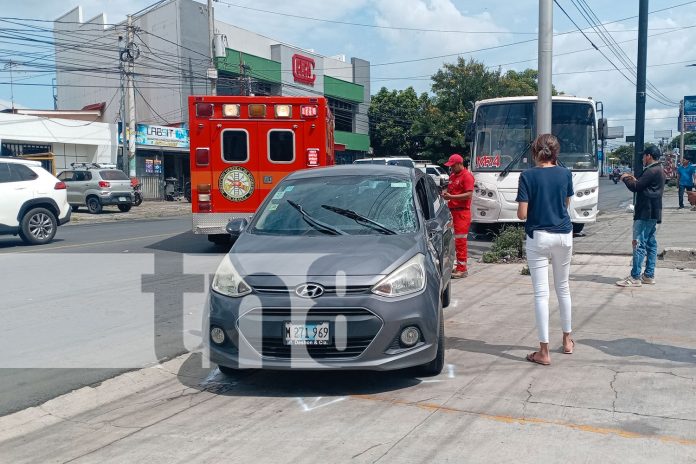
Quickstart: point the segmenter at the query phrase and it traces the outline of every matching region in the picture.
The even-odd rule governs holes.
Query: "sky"
[[[219,0],[214,3],[216,19],[328,56],[339,54],[371,61],[372,93],[382,88],[401,89],[412,86],[419,92],[430,91],[430,78],[444,63],[456,61],[457,56],[477,59],[493,69],[516,70],[536,68],[538,17],[538,0]],[[590,28],[584,37],[558,6],[554,6],[554,36],[553,82],[556,88],[570,95],[590,96],[603,102],[609,126],[624,126],[625,135],[634,135],[636,80],[627,68],[635,66],[637,51],[637,18],[614,22],[638,15],[638,0],[557,0],[581,29],[589,26],[577,8],[585,4],[601,23],[613,22],[605,27],[626,55],[624,64],[606,47],[599,47],[610,61],[591,46],[590,40],[598,46],[605,45],[598,33]],[[696,61],[696,3],[683,0],[651,0],[650,8],[648,50],[648,80],[656,89],[649,89],[649,94],[662,102],[648,98],[646,105],[646,141],[653,140],[655,130],[671,129],[676,136],[679,99],[696,93],[696,67],[685,66]],[[16,1],[0,0],[4,7],[0,18],[23,18],[53,20],[77,6],[82,6],[85,21],[104,11],[110,24],[122,21],[127,13],[136,13],[154,0],[30,0]],[[50,72],[35,74],[13,72],[15,83],[38,83],[42,86],[9,86],[10,76],[6,64],[9,59],[21,60],[25,46],[0,38],[0,108],[10,106],[12,92],[16,107],[53,108]],[[0,28],[14,28],[18,26],[0,19]],[[50,23],[37,23],[50,28]]]

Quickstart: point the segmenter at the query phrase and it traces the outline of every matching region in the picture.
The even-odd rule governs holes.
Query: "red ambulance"
[[[224,228],[232,218],[251,217],[272,188],[289,173],[302,169],[335,164],[334,119],[325,98],[315,97],[253,96],[189,96],[189,103],[192,222],[194,234],[207,234],[210,241],[223,244],[230,239]]]

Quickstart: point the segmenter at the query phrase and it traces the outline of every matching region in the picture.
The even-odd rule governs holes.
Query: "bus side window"
[[[222,157],[224,162],[231,163],[243,163],[249,161],[249,155],[248,132],[242,129],[225,129],[222,133]]]

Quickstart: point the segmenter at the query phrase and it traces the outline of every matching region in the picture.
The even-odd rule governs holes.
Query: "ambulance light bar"
[[[301,108],[301,114],[302,118],[316,118],[318,115],[318,106],[314,105],[302,105]]]
[[[232,117],[236,118],[240,117],[240,105],[238,104],[223,104],[222,107],[223,113],[223,117]]]
[[[292,114],[292,107],[291,105],[283,104],[282,105],[278,104],[279,105],[275,105],[275,117],[278,118],[291,118]]]
[[[266,114],[266,105],[264,104],[250,104],[248,105],[248,109],[249,117],[252,118],[265,118]]]

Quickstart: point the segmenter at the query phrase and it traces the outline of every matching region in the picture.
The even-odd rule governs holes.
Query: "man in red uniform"
[[[465,167],[463,157],[459,154],[452,154],[445,165],[451,168],[447,190],[443,193],[443,197],[447,200],[453,219],[455,236],[456,256],[456,266],[451,278],[460,278],[467,277],[468,273],[467,264],[468,245],[467,238],[471,221],[471,204],[474,187],[474,178],[470,171]]]

